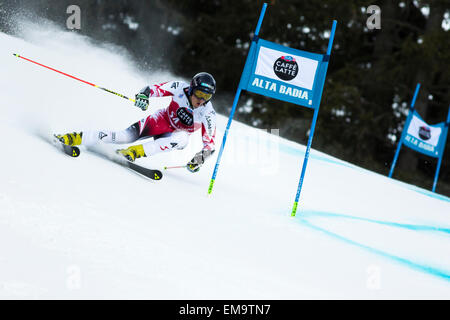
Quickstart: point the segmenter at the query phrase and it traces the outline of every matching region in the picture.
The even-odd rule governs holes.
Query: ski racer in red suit
[[[187,165],[188,171],[197,172],[205,161],[215,150],[214,142],[216,130],[215,112],[210,101],[216,89],[216,83],[213,77],[204,71],[195,75],[189,84],[181,81],[172,81],[144,87],[136,96],[135,105],[144,111],[148,109],[149,98],[171,96],[172,100],[167,108],[158,110],[153,114],[135,123],[123,131],[86,131],[78,133],[71,133],[57,136],[66,145],[92,145],[101,141],[108,143],[130,143],[145,138],[153,137],[153,140],[116,151],[131,161],[141,157],[151,156],[161,152],[166,152],[176,149],[180,150],[187,146],[190,134],[199,129],[202,133],[203,147]]]

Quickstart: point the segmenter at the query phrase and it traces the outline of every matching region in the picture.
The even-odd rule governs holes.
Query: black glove
[[[196,153],[192,160],[187,164],[187,168],[190,172],[194,173],[199,171],[204,162],[208,157],[214,153],[214,150],[211,150],[205,149],[201,151],[197,153]]]

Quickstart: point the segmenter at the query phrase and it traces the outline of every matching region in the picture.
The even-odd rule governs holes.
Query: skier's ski
[[[143,167],[125,159],[125,158],[116,154],[114,155],[107,151],[93,148],[87,150],[102,157],[128,168],[133,171],[153,180],[161,180],[163,176],[162,172],[159,170],[147,168]],[[72,157],[77,157],[80,155],[80,151],[79,147],[66,145],[59,140],[55,134],[53,141],[56,147],[57,147],[61,150],[68,155]]]
[[[56,135],[54,135],[54,137],[53,141],[55,145],[56,146],[66,154],[72,157],[78,157],[80,154],[80,150],[78,147],[74,146],[70,146],[65,144],[58,139]]]
[[[161,171],[159,170],[151,169],[143,167],[127,160],[123,162],[120,163],[126,166],[130,169],[140,174],[153,180],[161,180],[163,176]]]
[[[103,144],[98,144],[94,146],[87,147],[87,151],[100,157],[116,163],[152,180],[161,180],[163,176],[162,172],[159,170],[147,168],[134,163],[128,160],[124,157],[118,154],[117,151]]]

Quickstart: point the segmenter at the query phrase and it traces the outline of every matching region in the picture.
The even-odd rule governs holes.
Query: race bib
[[[184,107],[182,107],[177,110],[177,117],[179,118],[180,122],[187,126],[192,126],[194,122],[193,115],[192,111]]]

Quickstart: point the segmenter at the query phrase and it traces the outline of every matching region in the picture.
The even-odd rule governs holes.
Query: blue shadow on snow
[[[444,228],[435,226],[421,225],[406,224],[386,221],[372,219],[354,216],[342,214],[326,212],[314,211],[309,211],[307,212],[302,212],[300,215],[303,217],[311,217],[318,216],[334,218],[340,218],[356,220],[394,227],[417,231],[425,231],[442,232],[450,235],[450,228]]]
[[[449,234],[449,229],[443,228],[438,228],[430,226],[419,226],[381,221],[333,213],[308,211],[310,212],[301,212],[296,218],[301,224],[317,231],[319,231],[333,238],[337,239],[346,243],[366,250],[370,252],[389,259],[404,265],[408,267],[440,278],[445,280],[450,281],[450,271],[442,270],[426,265],[422,265],[401,257],[393,255],[383,251],[363,244],[344,237],[340,235],[315,225],[308,221],[307,222],[307,217],[312,217],[315,215],[337,218],[355,219],[395,227],[405,228],[410,230],[421,231],[437,231]]]

